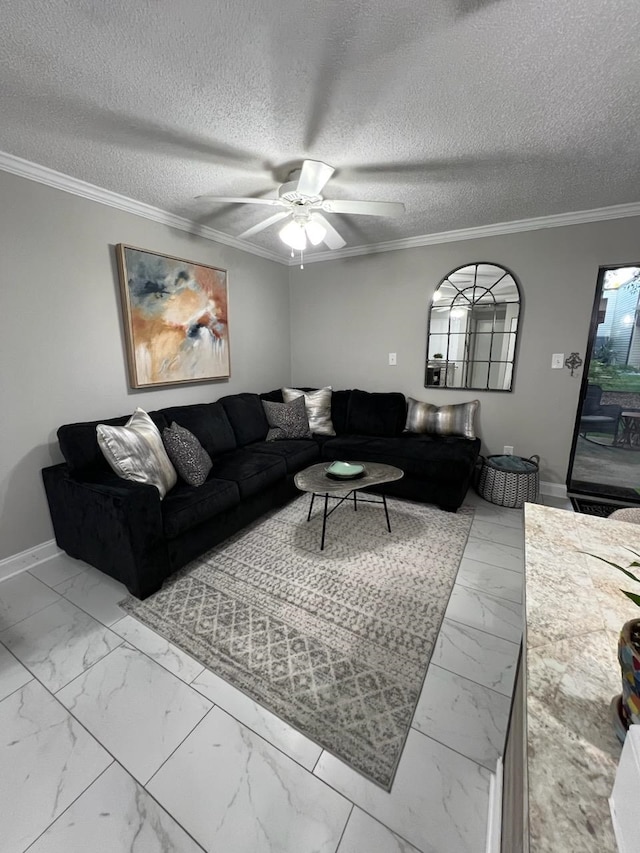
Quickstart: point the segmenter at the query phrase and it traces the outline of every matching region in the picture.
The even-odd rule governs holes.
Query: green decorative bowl
[[[365,474],[365,469],[363,465],[359,464],[340,461],[335,461],[325,468],[326,475],[333,479],[342,479],[346,480],[355,479],[361,477]]]

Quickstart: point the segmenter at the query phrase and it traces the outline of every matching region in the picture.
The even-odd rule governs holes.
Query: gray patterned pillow
[[[459,436],[475,440],[475,417],[479,404],[478,399],[466,403],[445,405],[440,407],[408,397],[407,401],[408,405],[407,418],[405,430],[416,433],[431,433],[444,436]]]
[[[162,438],[169,457],[181,478],[188,484],[194,486],[200,486],[205,482],[212,467],[212,460],[193,433],[174,422],[163,430]]]
[[[266,437],[267,441],[290,439],[309,438],[311,434],[307,417],[304,398],[301,397],[290,402],[282,403],[263,401],[263,406],[270,429]]]
[[[330,385],[314,391],[306,392],[293,388],[282,388],[283,400],[287,403],[302,397],[304,400],[310,428],[312,433],[327,435],[336,435],[331,418],[331,407],[332,389]]]

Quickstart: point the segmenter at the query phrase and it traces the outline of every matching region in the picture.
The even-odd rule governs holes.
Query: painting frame
[[[116,245],[116,252],[125,338],[129,384],[134,390],[224,380],[231,377],[228,309],[229,299],[228,270],[158,252],[122,243]]]

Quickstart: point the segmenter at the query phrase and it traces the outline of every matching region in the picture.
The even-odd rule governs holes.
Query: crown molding
[[[636,202],[607,207],[512,221],[400,239],[377,244],[349,247],[331,252],[322,252],[303,256],[305,264],[418,247],[536,230],[574,225],[627,217],[640,216],[640,202]],[[300,262],[293,259],[287,259],[288,266],[296,266]]]
[[[24,178],[139,216],[254,255],[286,265],[288,261],[273,251],[259,247],[211,228],[136,200],[105,189],[41,165],[33,163],[8,153],[0,151],[0,169]]]
[[[275,262],[290,267],[299,266],[299,260],[287,257],[187,219],[127,197],[8,153],[0,151],[0,170],[118,209]],[[493,224],[399,239],[376,244],[363,245],[305,255],[304,264],[315,263],[344,258],[473,239],[636,216],[640,216],[640,202]]]

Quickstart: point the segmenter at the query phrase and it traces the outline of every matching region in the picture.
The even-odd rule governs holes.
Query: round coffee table
[[[324,547],[327,518],[346,500],[352,497],[355,512],[358,502],[357,492],[366,487],[377,485],[401,479],[404,475],[403,470],[390,465],[379,463],[350,461],[350,464],[359,464],[364,466],[365,472],[362,477],[346,479],[336,479],[328,477],[326,470],[330,462],[317,463],[297,473],[293,479],[298,490],[310,493],[311,497],[307,521],[310,520],[315,498],[324,496],[324,506],[321,542],[321,551]],[[360,502],[378,503],[384,506],[387,528],[391,532],[386,496],[381,494],[381,500],[359,497]],[[337,504],[328,510],[328,498],[338,500]]]

